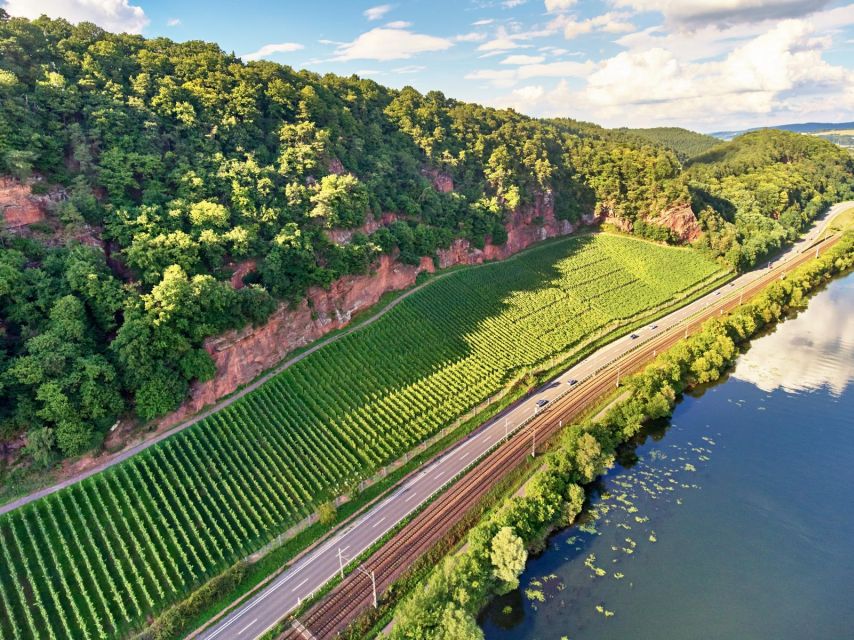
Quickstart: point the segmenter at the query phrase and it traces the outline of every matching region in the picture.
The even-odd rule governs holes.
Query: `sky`
[[[854,3],[825,0],[403,0],[380,4],[355,0],[79,0],[0,0],[10,15],[63,17],[73,22],[88,20],[110,30],[176,39],[212,41],[246,61],[265,59],[321,73],[357,74],[395,88],[411,85],[420,91],[439,90],[452,98],[498,107],[509,107],[536,117],[566,116],[614,127],[680,126],[706,132],[806,121],[838,122],[854,120]]]

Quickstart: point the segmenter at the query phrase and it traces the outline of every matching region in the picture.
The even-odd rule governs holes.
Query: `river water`
[[[854,321],[854,274],[835,282],[811,299],[809,308],[754,342],[728,378],[680,401],[670,421],[649,429],[622,451],[614,468],[592,488],[582,523],[554,535],[543,553],[529,561],[518,590],[493,602],[480,618],[487,640],[548,640],[817,639],[840,640],[854,637]]]

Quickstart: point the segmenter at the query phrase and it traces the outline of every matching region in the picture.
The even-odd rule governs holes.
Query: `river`
[[[831,284],[812,299],[808,308],[753,343],[727,378],[682,399],[671,420],[649,428],[620,452],[616,466],[591,488],[580,524],[552,535],[544,552],[529,560],[518,590],[494,601],[480,618],[487,640],[549,640],[816,639],[838,640],[854,636],[854,384],[854,273]]]

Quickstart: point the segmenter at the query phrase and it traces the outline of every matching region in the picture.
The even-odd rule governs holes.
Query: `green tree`
[[[527,552],[523,541],[515,532],[512,527],[507,526],[500,528],[492,541],[490,555],[495,575],[503,584],[503,591],[508,592],[517,588],[519,583],[518,579],[524,569],[527,558]]]

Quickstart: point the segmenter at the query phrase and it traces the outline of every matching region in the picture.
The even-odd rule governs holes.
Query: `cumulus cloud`
[[[761,21],[765,20],[801,17],[821,9],[830,4],[830,0],[614,0],[615,5],[641,11],[654,11],[662,14],[670,24],[694,28],[712,24],[720,26]]]
[[[579,96],[593,109],[606,117],[629,113],[638,120],[678,120],[698,123],[715,121],[730,116],[767,118],[770,114],[787,112],[796,116],[816,104],[809,97],[819,97],[827,104],[843,110],[852,108],[850,87],[854,80],[854,73],[842,67],[829,64],[821,55],[831,42],[825,37],[817,36],[808,21],[789,20],[778,23],[775,27],[735,48],[722,60],[692,62],[681,59],[672,51],[659,48],[623,52],[601,63]]]
[[[180,19],[178,18],[169,18],[166,23],[168,27],[173,27],[180,26],[182,23]]]
[[[494,22],[494,19],[481,19],[472,23],[472,26],[483,26],[491,24]]]
[[[370,21],[379,20],[394,7],[390,4],[383,4],[366,9],[362,14]]]
[[[412,23],[410,22],[400,20],[398,21],[393,21],[386,24],[385,26],[389,28],[407,28],[412,26]]]
[[[262,59],[278,53],[287,53],[297,51],[304,48],[303,44],[289,42],[283,43],[274,43],[265,45],[253,52],[241,55],[241,57],[247,60],[252,61]]]
[[[447,39],[413,32],[406,29],[391,29],[383,27],[379,27],[363,33],[351,42],[339,45],[332,60],[339,61],[345,61],[363,59],[383,61],[408,58],[420,53],[445,50],[453,46],[453,42]]]
[[[139,33],[149,24],[149,20],[141,7],[130,4],[129,0],[5,0],[1,5],[10,15],[34,19],[44,14],[54,18],[64,18],[73,23],[85,21],[91,22],[107,30],[116,32]]]

